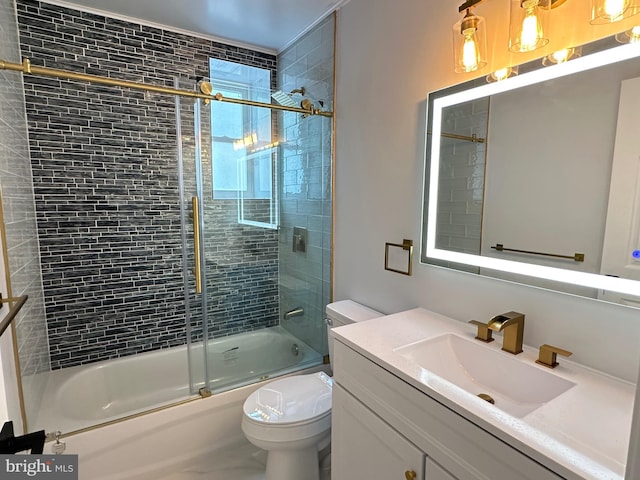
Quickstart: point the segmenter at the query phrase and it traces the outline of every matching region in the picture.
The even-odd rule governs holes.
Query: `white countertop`
[[[568,380],[577,384],[554,399],[521,418],[514,417],[432,373],[394,351],[397,347],[451,333],[473,340],[477,331],[474,326],[419,308],[333,329],[332,336],[420,390],[562,476],[599,480],[610,479],[623,480],[627,458],[635,389],[634,385],[559,357],[560,365],[552,370],[536,364],[537,348],[525,346],[524,352],[516,356],[501,351],[502,339],[500,334],[493,343],[482,345]],[[557,345],[570,350],[572,345]]]

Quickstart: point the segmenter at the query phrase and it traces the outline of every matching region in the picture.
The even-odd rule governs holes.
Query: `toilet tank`
[[[330,361],[333,355],[333,340],[330,335],[330,329],[336,327],[371,319],[383,316],[384,314],[365,306],[351,300],[342,300],[327,305],[326,310],[326,319],[329,350]]]

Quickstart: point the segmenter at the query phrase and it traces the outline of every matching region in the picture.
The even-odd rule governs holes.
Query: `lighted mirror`
[[[422,262],[594,298],[640,307],[640,134],[640,43],[621,45],[611,38],[582,46],[582,56],[563,63],[543,67],[541,61],[520,65],[518,76],[490,84],[483,78],[431,93],[428,97],[428,117],[422,253]]]

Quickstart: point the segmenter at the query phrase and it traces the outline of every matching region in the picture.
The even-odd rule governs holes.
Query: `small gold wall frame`
[[[408,239],[403,239],[402,244],[393,243],[387,242],[385,244],[385,270],[386,270],[405,275],[410,276],[412,275],[413,251],[413,241]],[[390,265],[390,248],[399,248],[406,252],[407,260],[407,266],[406,270],[402,270],[398,268],[392,268]]]

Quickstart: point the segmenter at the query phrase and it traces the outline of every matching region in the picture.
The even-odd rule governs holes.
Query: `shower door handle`
[[[199,206],[199,201],[197,196],[193,196],[192,200],[193,228],[194,236],[194,252],[195,274],[195,285],[196,293],[198,294],[202,293],[201,270],[200,240]]]

